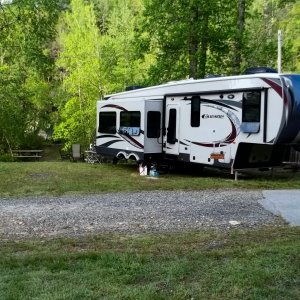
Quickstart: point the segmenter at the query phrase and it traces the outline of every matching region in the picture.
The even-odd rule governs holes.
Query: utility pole
[[[280,30],[278,30],[278,56],[277,65],[278,73],[281,73],[282,71],[282,31]]]

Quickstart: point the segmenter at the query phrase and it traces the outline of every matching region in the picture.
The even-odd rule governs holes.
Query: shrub
[[[12,158],[11,154],[5,153],[0,153],[0,162],[11,162],[15,161],[13,157]]]

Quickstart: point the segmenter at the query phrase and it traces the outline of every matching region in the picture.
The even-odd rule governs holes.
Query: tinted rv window
[[[140,127],[140,119],[141,119],[140,115],[141,115],[139,111],[125,111],[127,112],[122,111],[120,114],[120,126],[123,127]]]
[[[98,131],[101,133],[109,133],[113,134],[116,133],[116,113],[114,112],[100,112],[99,117],[99,126]]]
[[[169,119],[167,131],[167,142],[171,144],[175,144],[176,142],[176,119],[177,115],[176,113],[176,109],[170,109],[169,114]]]
[[[158,111],[149,111],[147,114],[147,137],[150,138],[156,138],[160,137],[160,131],[161,117],[161,113]]]
[[[243,95],[242,119],[242,122],[260,122],[261,102],[261,93],[258,91],[252,91],[250,92],[245,92]]]
[[[191,127],[199,127],[200,125],[200,97],[198,96],[193,96],[191,99]]]

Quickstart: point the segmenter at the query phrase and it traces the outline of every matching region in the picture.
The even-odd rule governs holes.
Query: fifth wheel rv
[[[137,161],[146,163],[166,161],[170,164],[174,162],[192,163],[209,166],[224,167],[233,170],[248,168],[272,167],[280,164],[285,160],[291,148],[300,149],[300,75],[295,75],[268,73],[181,81],[109,95],[103,100],[97,102],[97,119],[96,150],[98,154],[113,157],[117,159],[133,159]]]

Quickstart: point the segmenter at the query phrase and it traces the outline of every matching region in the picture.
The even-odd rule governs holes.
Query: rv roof
[[[259,73],[257,74],[242,75],[232,76],[216,77],[201,79],[196,79],[198,80],[191,79],[176,81],[171,81],[167,83],[159,85],[138,89],[107,95],[104,99],[108,99],[112,98],[114,99],[123,98],[148,97],[151,93],[152,98],[154,96],[160,97],[165,94],[167,94],[169,89],[177,86],[184,85],[194,84],[202,82],[209,82],[218,81],[231,80],[251,78],[279,78],[279,73]]]

